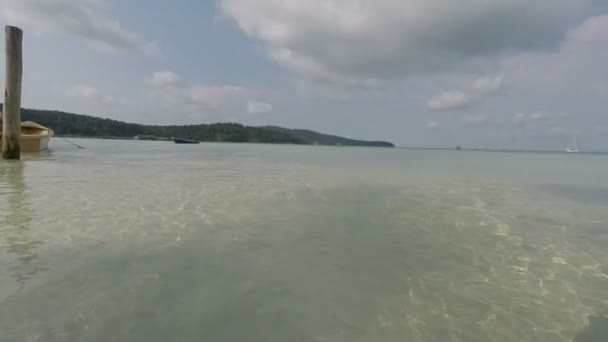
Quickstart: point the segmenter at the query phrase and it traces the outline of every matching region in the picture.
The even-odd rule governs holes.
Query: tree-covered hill
[[[313,144],[326,145],[358,146],[392,147],[394,147],[393,143],[382,141],[368,141],[351,139],[333,135],[324,134],[310,130],[300,129],[290,129],[274,126],[265,126],[264,128],[278,132],[285,133],[297,138],[307,141]]]
[[[178,137],[210,142],[239,142],[262,143],[312,144],[327,145],[395,147],[391,143],[380,141],[364,141],[323,134],[308,130],[289,129],[273,126],[256,127],[246,126],[236,123],[222,123],[208,124],[163,126],[134,124],[115,120],[58,111],[30,109],[23,108],[22,113],[22,121],[33,121],[54,130],[56,135],[63,136],[132,138],[139,136],[162,138]]]

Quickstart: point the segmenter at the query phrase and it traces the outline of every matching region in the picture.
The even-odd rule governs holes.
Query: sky
[[[304,128],[356,138],[389,140],[400,146],[501,148],[508,149],[566,149],[576,135],[581,150],[608,150],[608,0],[190,0],[0,0],[0,24],[18,26],[24,30],[24,64],[23,107],[66,111],[147,124],[184,124],[234,121],[249,125],[278,125],[291,128]]]

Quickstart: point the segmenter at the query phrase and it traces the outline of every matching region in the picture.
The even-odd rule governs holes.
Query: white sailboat
[[[571,147],[566,149],[566,152],[573,153],[580,152],[580,151],[577,146],[576,140],[576,136],[574,136],[573,139],[573,143]]]

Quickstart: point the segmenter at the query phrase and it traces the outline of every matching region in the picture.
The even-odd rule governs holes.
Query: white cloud
[[[426,125],[426,127],[431,129],[436,128],[440,125],[435,121],[429,121]]]
[[[531,120],[539,120],[545,118],[545,114],[542,112],[534,112],[528,115]]]
[[[87,85],[77,85],[66,90],[66,96],[88,100],[94,100],[98,99],[100,95],[100,91],[95,87]]]
[[[95,49],[114,53],[137,52],[149,54],[158,52],[158,46],[153,42],[148,41],[139,35],[124,28],[119,22],[107,16],[105,9],[106,1],[102,0],[0,0],[0,16],[8,23],[34,29],[39,32],[46,33],[60,33],[75,36],[83,40],[86,44]]]
[[[514,114],[512,119],[513,123],[518,124],[526,121],[527,117],[527,115],[523,113],[519,112],[519,113]]]
[[[512,123],[518,126],[529,126],[533,125],[538,122],[547,119],[548,117],[544,112],[538,111],[527,113],[519,112],[514,114],[512,118]]]
[[[427,101],[427,108],[434,110],[446,110],[460,108],[464,107],[470,104],[471,100],[471,97],[465,93],[460,91],[447,91],[435,96]]]
[[[174,85],[178,83],[180,79],[178,75],[171,71],[161,71],[153,74],[151,78],[148,81],[149,84],[156,87],[161,87]]]
[[[243,97],[245,93],[245,89],[241,87],[232,85],[217,85],[189,84],[181,81],[180,76],[171,71],[160,71],[147,78],[145,82],[149,86],[145,90],[145,95],[149,100],[154,102],[165,108],[180,108],[189,113],[200,111],[213,110],[224,104],[229,105],[231,101],[235,101],[242,105]]]
[[[528,114],[524,113],[521,112],[513,114],[513,116],[512,120],[514,124],[521,124],[526,122],[530,122],[539,121],[544,119],[548,116],[545,113],[536,111],[538,112],[526,113]]]
[[[243,90],[243,88],[229,85],[221,86],[196,85],[189,90],[189,94],[190,100],[196,103],[207,105],[212,107],[216,107],[219,103],[227,98],[240,94]]]
[[[247,106],[247,112],[251,114],[272,112],[271,111],[273,110],[273,106],[270,104],[262,102],[248,101]]]
[[[364,85],[395,77],[445,70],[470,64],[476,59],[496,56],[507,50],[539,50],[554,46],[561,40],[566,30],[582,18],[589,4],[589,0],[564,0],[542,1],[504,0],[498,1],[462,0],[457,2],[442,0],[309,0],[305,1],[265,0],[219,0],[219,7],[224,14],[233,19],[245,33],[263,44],[272,60],[297,74],[306,78],[347,85]]]
[[[132,103],[127,98],[112,96],[114,95],[105,94],[95,86],[87,85],[78,85],[69,88],[65,90],[65,96],[94,103],[97,103],[109,106],[126,106]]]
[[[479,114],[467,114],[463,116],[462,121],[467,124],[472,125],[476,125],[485,123],[489,120],[488,119],[485,115]]]
[[[608,15],[603,15],[601,16],[596,16],[588,19],[581,25],[569,33],[569,40],[580,43],[595,44],[608,44]]]
[[[447,110],[465,107],[481,100],[485,96],[489,95],[498,91],[503,86],[503,80],[502,76],[488,76],[475,79],[471,85],[464,90],[458,90],[446,91],[434,96],[427,100],[427,108],[434,110]]]
[[[502,87],[503,81],[502,76],[496,76],[492,77],[482,77],[475,80],[472,87],[477,92],[481,94],[487,94],[492,93],[498,91]]]
[[[103,97],[102,102],[103,103],[107,105],[118,105],[122,106],[127,105],[131,102],[128,99],[120,97],[116,97],[109,95],[107,95]]]

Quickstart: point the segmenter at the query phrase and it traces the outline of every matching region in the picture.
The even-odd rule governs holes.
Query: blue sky
[[[228,0],[206,1],[182,0],[0,0],[0,22],[25,29],[24,107],[62,110],[142,123],[169,124],[234,121],[252,125],[270,124],[316,130],[365,139],[387,139],[403,146],[461,146],[501,148],[565,148],[576,134],[583,149],[608,150],[608,69],[604,66],[608,56],[608,1],[566,0],[543,1],[505,0],[496,1],[464,0],[457,3],[446,0]]]

